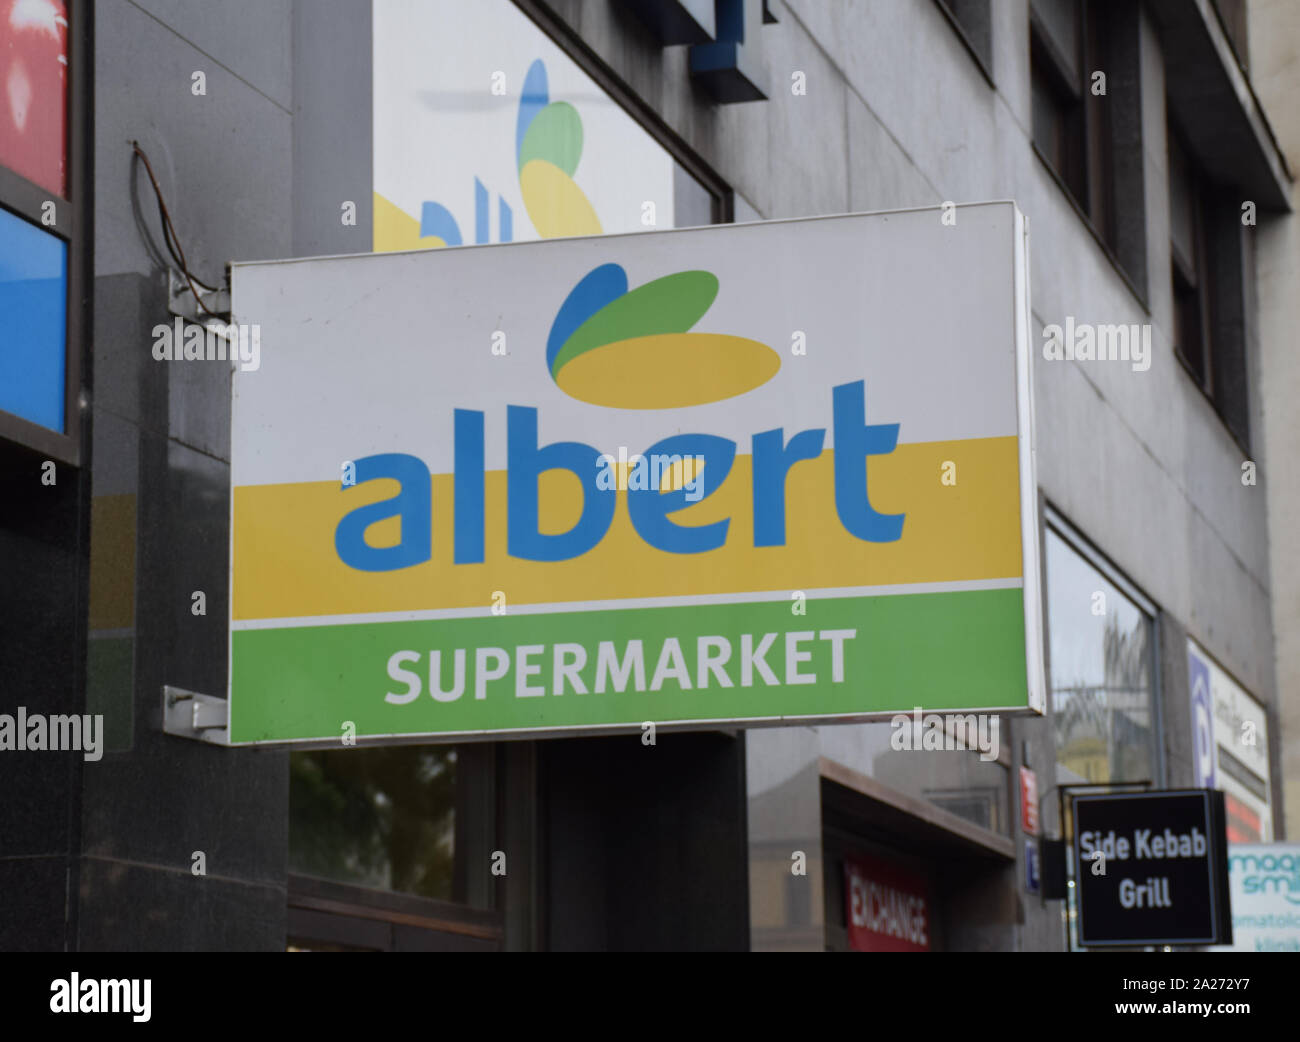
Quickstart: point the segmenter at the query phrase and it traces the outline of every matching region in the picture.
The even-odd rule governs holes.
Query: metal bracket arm
[[[163,727],[164,733],[224,746],[229,746],[228,717],[228,703],[226,699],[189,691],[165,684],[162,690]]]

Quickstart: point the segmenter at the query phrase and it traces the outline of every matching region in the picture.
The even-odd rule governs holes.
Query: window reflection
[[[1047,531],[1047,578],[1051,664],[1052,710],[1057,749],[1058,779],[1063,783],[1137,781],[1154,779],[1153,734],[1152,619],[1054,531]]]
[[[423,0],[419,3],[374,5],[373,249],[377,252],[705,225],[718,221],[716,193],[694,178],[654,136],[510,0]],[[451,33],[459,45],[440,49],[436,61],[429,61],[429,43]]]
[[[400,746],[389,748],[295,752],[290,756],[290,872],[445,900],[453,900],[457,750],[443,747]]]
[[[986,760],[974,749],[953,748],[918,751],[895,748],[892,741],[896,730],[891,722],[828,726],[820,729],[824,755],[835,761],[853,766],[898,792],[921,799],[983,828],[1009,836],[1012,826],[1008,803],[1008,769],[996,760]],[[1007,734],[1003,720],[999,728],[999,734]],[[958,731],[946,732],[950,738]]]

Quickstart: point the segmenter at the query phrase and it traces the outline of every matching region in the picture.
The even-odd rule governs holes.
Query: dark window
[[[389,891],[477,907],[492,907],[494,897],[488,868],[495,835],[492,746],[480,743],[472,746],[418,745],[291,752],[290,757],[290,805],[289,872],[373,890]]]
[[[949,19],[991,85],[993,81],[992,33],[990,0],[936,0],[940,8]]]
[[[934,805],[958,817],[992,831],[1006,831],[1005,825],[1001,820],[1006,816],[1000,813],[1006,802],[1005,790],[1001,787],[946,791],[939,790],[927,791],[926,798]]]
[[[1240,445],[1247,449],[1249,433],[1245,343],[1244,255],[1238,199],[1240,195],[1211,182],[1198,163],[1185,136],[1171,120],[1168,129],[1170,240],[1174,348],[1193,380],[1207,396]]]
[[[1033,133],[1035,145],[1076,201],[1081,204],[1086,198],[1086,169],[1084,161],[1084,109],[1078,83],[1073,81],[1073,72],[1062,62],[1051,55],[1051,46],[1042,34],[1034,31],[1031,42]]]
[[[1175,346],[1179,355],[1188,367],[1197,383],[1206,388],[1208,370],[1206,364],[1207,345],[1205,341],[1202,314],[1204,305],[1203,286],[1188,268],[1175,259],[1173,266],[1173,298],[1174,302]]]
[[[445,900],[454,899],[456,751],[453,747],[400,746],[382,749],[293,752],[290,759],[290,870],[296,873]]]
[[[1201,212],[1201,195],[1200,186],[1177,134],[1171,126],[1169,141],[1169,182],[1171,257],[1174,321],[1174,347],[1196,381],[1208,393],[1212,393],[1207,314],[1210,297],[1210,279],[1205,254]]]
[[[1035,148],[1141,297],[1146,289],[1145,216],[1141,148],[1140,70],[1138,56],[1138,18],[1136,5],[1115,3],[1111,0],[1032,0],[1030,25],[1032,113],[1032,133]]]
[[[296,950],[469,950],[500,947],[504,936],[502,877],[491,870],[495,849],[504,846],[497,831],[501,782],[494,742],[465,745],[411,745],[290,752],[289,895],[289,948]],[[526,852],[511,867],[525,874]]]

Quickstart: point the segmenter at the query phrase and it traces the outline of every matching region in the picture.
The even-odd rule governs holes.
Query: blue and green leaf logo
[[[708,311],[720,290],[717,277],[709,271],[689,270],[662,277],[629,291],[626,271],[612,262],[595,268],[576,285],[559,309],[548,337],[546,357],[548,369],[557,386],[571,397],[592,404],[625,409],[666,409],[710,403],[744,394],[768,382],[780,369],[780,356],[768,345],[741,336],[689,331]]]

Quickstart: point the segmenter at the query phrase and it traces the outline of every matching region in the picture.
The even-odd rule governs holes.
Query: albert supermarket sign
[[[233,373],[229,742],[334,741],[351,726],[360,742],[677,727],[876,719],[907,710],[1042,711],[1042,698],[1024,220],[1010,202],[960,207],[955,227],[933,210],[234,266],[235,321],[261,326],[261,368]]]

